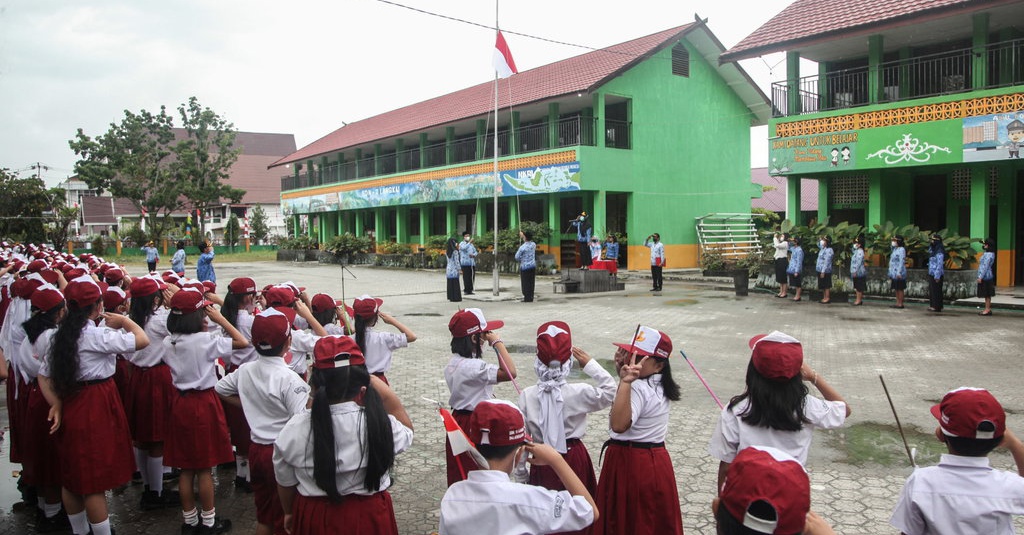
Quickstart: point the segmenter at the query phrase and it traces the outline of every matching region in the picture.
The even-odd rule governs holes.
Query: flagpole
[[[500,187],[500,178],[498,172],[498,141],[497,137],[498,133],[498,104],[499,76],[497,71],[495,71],[494,92],[494,142],[493,165],[494,181],[493,204],[493,223],[494,227],[493,252],[493,286],[492,295],[498,298],[500,291],[500,284],[498,254],[498,191]],[[495,0],[495,17],[496,39],[500,32],[500,28],[498,22],[498,0]]]

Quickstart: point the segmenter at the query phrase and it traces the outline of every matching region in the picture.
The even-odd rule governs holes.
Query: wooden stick
[[[914,459],[900,422],[899,418],[883,377],[880,373],[879,378],[886,396],[897,425],[899,433],[904,444],[908,458],[912,466],[916,468],[916,463]]]

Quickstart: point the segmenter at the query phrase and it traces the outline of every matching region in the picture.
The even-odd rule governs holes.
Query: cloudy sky
[[[490,60],[494,41],[493,30],[400,7],[395,3],[487,26],[495,24],[494,0],[295,0],[288,2],[256,0],[87,0],[0,0],[0,166],[30,175],[38,161],[49,168],[42,174],[52,186],[72,173],[76,157],[67,144],[79,127],[92,137],[106,132],[111,122],[119,121],[125,109],[158,111],[163,104],[172,112],[192,95],[233,123],[241,131],[293,133],[300,148],[346,123],[493,79]],[[793,0],[715,0],[705,1],[631,0],[612,4],[587,0],[506,0],[498,7],[501,28],[585,47],[600,48],[691,22],[698,13],[727,47],[733,46]],[[587,52],[590,48],[562,45],[515,35],[505,35],[520,71]],[[779,55],[741,62],[764,91],[786,73]],[[767,149],[765,128],[753,130],[752,164],[765,166]]]

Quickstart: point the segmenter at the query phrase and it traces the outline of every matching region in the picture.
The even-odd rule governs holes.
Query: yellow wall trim
[[[1016,283],[1015,278],[1016,250],[998,250],[996,256],[996,286],[1014,286]]]
[[[665,244],[666,265],[668,269],[694,268],[698,267],[698,244]],[[642,245],[628,245],[628,265],[625,269],[634,270],[650,270],[650,249]]]

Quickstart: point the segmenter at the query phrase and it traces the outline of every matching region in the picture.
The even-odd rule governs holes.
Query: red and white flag
[[[448,440],[463,478],[467,475],[465,473],[477,467],[468,467],[462,466],[462,461],[458,456],[464,453],[469,453],[478,466],[478,467],[486,469],[488,464],[462,429],[449,411],[443,407],[439,407],[438,409],[443,421]]]
[[[495,48],[493,54],[493,63],[495,71],[500,78],[507,78],[514,74],[518,73],[515,63],[509,48],[502,34],[499,29],[497,36]]]

